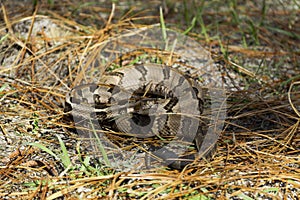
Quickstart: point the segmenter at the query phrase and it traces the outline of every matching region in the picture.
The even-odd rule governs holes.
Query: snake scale
[[[66,95],[66,106],[65,111],[73,110],[72,115],[84,119],[90,118],[98,121],[101,129],[124,133],[137,138],[150,138],[156,136],[160,138],[169,137],[173,137],[173,144],[179,143],[194,144],[197,150],[199,150],[205,135],[202,129],[203,124],[199,118],[203,111],[203,102],[202,91],[199,82],[186,73],[169,66],[149,63],[140,65],[122,67],[106,73],[101,77],[98,84],[88,84],[75,87]],[[189,155],[185,155],[185,149],[178,153],[173,148],[161,148],[151,153],[167,162],[169,166],[176,168],[181,168],[192,161],[197,157],[197,153]]]

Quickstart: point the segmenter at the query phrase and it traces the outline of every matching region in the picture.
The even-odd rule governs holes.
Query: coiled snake
[[[171,167],[180,168],[191,162],[197,157],[197,153],[186,155],[186,148],[178,150],[179,143],[189,146],[193,143],[199,151],[205,135],[202,130],[203,124],[199,117],[203,111],[203,100],[201,88],[197,80],[191,77],[186,73],[165,65],[153,64],[144,64],[142,65],[122,67],[106,74],[101,77],[98,84],[91,84],[83,85],[73,88],[70,93],[66,95],[66,111],[72,110],[73,117],[97,119],[102,130],[112,130],[115,132],[121,132],[139,139],[144,139],[153,137],[166,138],[171,137],[172,141],[165,147],[154,150],[151,153],[162,160]]]

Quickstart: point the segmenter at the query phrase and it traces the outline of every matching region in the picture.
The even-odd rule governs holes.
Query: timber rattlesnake
[[[203,103],[202,91],[197,80],[186,73],[165,65],[149,64],[123,67],[105,74],[101,77],[98,84],[91,84],[83,85],[73,88],[70,93],[66,95],[66,106],[65,111],[72,111],[73,118],[96,120],[101,130],[108,131],[120,132],[139,139],[144,139],[152,137],[157,137],[161,139],[170,137],[173,139],[162,147],[156,148],[150,152],[154,157],[162,159],[166,165],[176,168],[181,168],[192,161],[197,157],[197,153],[186,155],[187,148],[181,148],[183,143],[186,147],[193,143],[199,151],[205,136],[202,129],[204,123],[199,119],[203,111]],[[211,154],[214,147],[207,152]]]

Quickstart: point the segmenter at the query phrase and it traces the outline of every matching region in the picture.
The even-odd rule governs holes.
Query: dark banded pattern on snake
[[[194,143],[197,149],[199,149],[203,140],[202,124],[199,117],[203,111],[203,101],[201,89],[198,82],[184,73],[165,65],[151,64],[123,67],[103,75],[100,79],[98,84],[91,84],[75,87],[66,97],[67,111],[73,110],[72,114],[77,117],[97,119],[102,129],[110,129],[118,132],[122,132],[138,138],[147,138],[155,136],[161,137],[170,136],[175,136],[173,142],[179,142]],[[168,165],[177,168],[181,168],[192,161],[197,155],[188,156],[190,162],[182,162],[180,158],[187,158],[182,156],[186,150],[185,148],[180,152],[172,152],[172,148],[161,148],[151,153],[166,161]]]

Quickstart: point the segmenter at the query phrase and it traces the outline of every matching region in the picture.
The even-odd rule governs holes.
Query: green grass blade
[[[167,39],[166,27],[164,19],[162,7],[160,7],[160,22],[162,30],[162,33],[164,41],[168,40]]]
[[[64,166],[67,167],[71,166],[72,165],[71,160],[69,156],[68,152],[65,145],[63,141],[60,137],[61,136],[56,135],[57,139],[58,138],[61,148],[62,152],[60,158],[61,156],[61,160]]]
[[[58,161],[60,159],[55,153],[48,148],[42,144],[38,143],[29,143],[28,145],[39,148],[40,149],[43,151],[44,151],[49,154],[56,158]]]
[[[272,31],[274,31],[281,34],[297,39],[300,39],[300,35],[292,32],[286,31],[282,29],[274,27],[268,26],[266,26],[266,28]]]
[[[94,134],[97,141],[98,146],[103,157],[104,161],[107,166],[111,166],[111,164],[110,163],[106,152],[98,135],[99,134],[97,134],[92,121],[91,120],[90,118],[90,123],[92,127],[92,130]]]
[[[186,29],[183,33],[185,35],[189,33],[195,26],[197,19],[195,16],[192,20],[191,25],[191,26]]]

